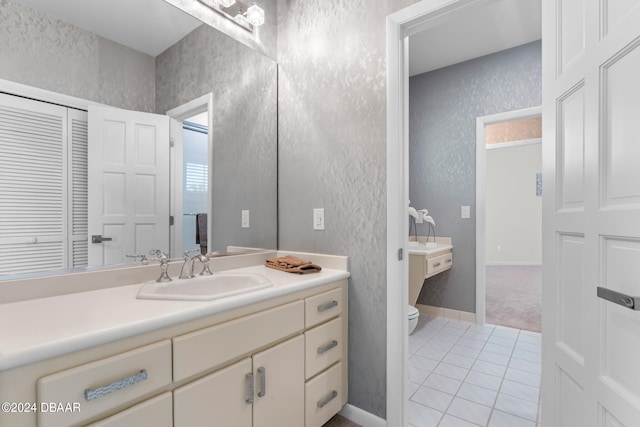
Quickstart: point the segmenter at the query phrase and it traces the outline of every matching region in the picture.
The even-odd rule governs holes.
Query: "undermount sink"
[[[190,279],[175,279],[170,282],[146,282],[139,291],[136,298],[140,299],[183,300],[196,301],[208,301],[251,292],[273,286],[271,282],[262,275],[253,273],[215,273],[209,276],[200,276]]]

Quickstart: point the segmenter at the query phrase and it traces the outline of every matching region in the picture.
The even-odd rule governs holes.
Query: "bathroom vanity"
[[[346,260],[344,270],[325,268],[318,274],[296,275],[270,269],[260,265],[238,268],[234,272],[264,275],[273,283],[273,287],[241,295],[205,302],[136,299],[140,284],[4,304],[0,313],[2,347],[0,351],[0,401],[13,405],[0,411],[0,424],[14,427],[99,426],[193,426],[208,425],[237,426],[320,427],[340,410],[347,400],[347,346],[348,317]],[[8,325],[16,325],[13,331],[6,330]]]
[[[426,241],[426,237],[422,236],[418,236],[417,241],[415,239],[409,242],[408,253],[409,251],[409,305],[415,306],[424,282],[428,278],[441,273],[452,268],[453,264],[453,250],[452,239],[449,237],[436,237],[434,243],[432,240]]]

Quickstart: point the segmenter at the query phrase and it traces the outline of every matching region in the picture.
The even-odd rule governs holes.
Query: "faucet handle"
[[[168,254],[164,253],[162,250],[158,249],[154,249],[150,250],[149,255],[155,255],[158,260],[159,260],[161,264],[163,264],[168,262]]]
[[[190,257],[190,255],[197,253],[201,252],[200,251],[199,249],[191,249],[193,250],[188,250],[183,253],[183,257],[186,259]]]
[[[213,274],[209,266],[210,257],[209,255],[211,254],[202,255],[202,253],[199,257],[200,262],[203,264],[203,269],[200,274],[202,276],[208,276]]]

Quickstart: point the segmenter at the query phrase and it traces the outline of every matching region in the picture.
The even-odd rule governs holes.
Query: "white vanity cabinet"
[[[339,288],[305,299],[305,360],[305,427],[320,427],[339,411],[346,402],[348,389],[346,372],[347,360],[347,334],[348,326],[347,315],[346,294],[343,289]]]
[[[302,300],[293,302],[174,338],[174,381],[180,381],[224,364],[248,353],[252,355],[233,365],[174,390],[174,425],[178,427],[207,426],[213,418],[222,425],[234,425],[252,427],[298,427],[304,425],[304,339],[301,333],[304,328],[304,305]],[[257,351],[291,335],[295,336],[263,351]]]
[[[138,404],[126,410],[120,412],[110,417],[88,425],[87,427],[123,427],[140,426],[169,427],[173,427],[173,417],[172,412],[173,408],[171,391],[165,393]]]
[[[341,409],[347,400],[347,334],[348,328],[347,279],[319,285],[120,340],[0,372],[0,401],[31,402],[39,406],[48,402],[79,403],[79,411],[62,412],[0,413],[0,426],[25,427],[87,426],[98,427],[150,426],[157,427],[187,427],[211,425],[249,427],[320,427]]]
[[[37,381],[38,411],[38,427],[64,427],[81,423],[88,419],[151,393],[171,384],[171,344],[168,339],[159,342],[43,377]],[[63,404],[62,411],[57,408],[57,404]]]
[[[219,366],[237,357],[293,335],[293,337],[195,381],[174,390],[174,425],[178,427],[207,426],[213,418],[221,425],[230,425],[242,427],[320,427],[341,409],[346,401],[346,328],[345,288],[343,286],[316,295],[182,336],[174,338],[174,381],[192,378],[202,371]]]
[[[299,335],[280,344],[242,360],[233,365],[179,388],[174,391],[174,427],[203,427],[211,425],[211,420],[215,420],[217,425],[244,427],[299,427],[304,425],[304,343],[303,336]]]
[[[452,239],[447,237],[437,237],[435,246],[428,247],[424,245],[426,238],[422,236],[418,236],[418,240],[421,244],[412,246],[410,241],[409,250],[409,305],[415,306],[417,301],[425,279],[432,277],[452,268],[453,264],[453,250]]]

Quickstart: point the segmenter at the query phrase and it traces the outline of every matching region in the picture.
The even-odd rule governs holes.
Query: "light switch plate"
[[[324,208],[314,208],[313,211],[313,229],[316,230],[323,230],[325,229],[324,224]]]
[[[461,218],[466,219],[470,218],[470,206],[461,206]]]
[[[242,228],[249,228],[250,226],[250,211],[248,210],[242,210]]]

